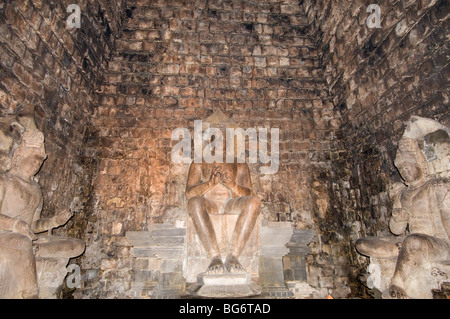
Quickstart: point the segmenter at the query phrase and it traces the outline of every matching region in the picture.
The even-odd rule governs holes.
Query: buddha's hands
[[[64,210],[63,212],[53,217],[52,218],[53,224],[55,228],[63,225],[69,221],[73,216],[73,212],[72,212],[68,210]]]
[[[221,176],[222,172],[221,171],[221,167],[219,166],[215,166],[212,170],[210,181],[212,183],[212,187],[213,186],[217,185],[220,181],[221,180]]]
[[[395,208],[392,213],[392,217],[395,222],[406,222],[408,221],[410,216],[406,210],[402,208]]]
[[[32,230],[29,224],[24,221],[20,220],[16,220],[13,225],[13,232],[16,232],[26,236],[27,237],[32,241],[37,239],[37,237]]]
[[[227,173],[223,174],[221,176],[220,182],[224,185],[232,190],[236,187],[236,185],[235,181],[231,179]]]

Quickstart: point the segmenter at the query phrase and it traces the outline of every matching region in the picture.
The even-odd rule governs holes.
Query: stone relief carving
[[[23,132],[24,128],[23,127],[15,116],[8,116],[0,118],[0,173],[3,173],[7,171],[11,168],[11,158],[13,153],[17,147],[20,140],[20,136]]]
[[[82,240],[51,235],[52,229],[64,225],[74,214],[67,210],[48,218],[42,218],[41,214],[43,201],[42,192],[39,185],[34,178],[40,169],[47,156],[45,152],[44,141],[44,135],[36,127],[34,121],[31,117],[24,117],[19,120],[12,122],[11,127],[19,131],[21,138],[9,161],[5,161],[5,171],[0,176],[0,298],[55,298],[59,288],[62,284],[67,272],[66,267],[70,258],[77,257],[83,253],[85,246]],[[1,144],[11,146],[15,143],[6,138],[3,132]]]
[[[439,288],[440,282],[448,279],[450,264],[450,186],[449,182],[450,166],[450,130],[436,121],[424,118],[413,116],[409,122],[404,134],[400,140],[394,163],[404,182],[391,185],[390,197],[393,201],[392,215],[389,221],[389,227],[391,232],[399,237],[384,238],[368,237],[359,239],[356,243],[356,249],[361,254],[370,257],[368,287],[380,290],[383,298],[432,298],[432,289]]]

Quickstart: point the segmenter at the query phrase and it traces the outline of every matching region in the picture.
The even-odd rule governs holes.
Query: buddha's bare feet
[[[215,274],[223,274],[225,271],[224,265],[220,256],[215,256],[217,257],[213,257],[213,258],[205,273],[214,275]]]
[[[396,285],[390,285],[389,290],[388,288],[389,296],[390,298],[395,299],[409,299],[409,298],[404,290]]]
[[[244,273],[246,272],[244,268],[240,263],[237,258],[233,255],[229,255],[231,256],[228,256],[225,262],[225,266],[226,270],[230,273]]]

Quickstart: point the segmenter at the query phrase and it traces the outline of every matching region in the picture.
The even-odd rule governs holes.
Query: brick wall
[[[206,118],[216,109],[221,109],[242,128],[263,127],[280,129],[280,166],[277,175],[259,175],[258,165],[251,165],[254,190],[263,202],[262,217],[270,221],[291,219],[297,228],[312,228],[318,234],[310,245],[312,252],[307,258],[308,283],[318,298],[331,294],[335,297],[357,296],[365,294],[357,278],[367,262],[354,251],[354,241],[361,236],[386,234],[391,207],[387,190],[392,179],[400,180],[392,162],[404,124],[411,114],[434,118],[449,125],[448,112],[448,4],[444,1],[378,1],[381,11],[381,28],[369,29],[366,24],[368,1],[216,1],[102,0],[80,1],[83,25],[79,30],[66,27],[68,1],[3,1],[0,5],[0,116],[34,112],[38,126],[44,133],[49,156],[39,175],[44,195],[44,215],[70,206],[77,211],[75,218],[59,231],[86,240],[86,253],[77,261],[82,267],[83,284],[76,297],[125,297],[133,279],[133,261],[125,235],[126,231],[144,230],[186,204],[183,195],[188,165],[175,165],[170,159],[172,131],[179,126],[193,130],[193,120]]]
[[[204,119],[216,109],[222,110],[243,128],[264,127],[280,129],[280,166],[278,174],[263,176],[259,173],[257,165],[251,165],[254,189],[264,203],[262,215],[269,220],[285,219],[290,214],[297,222],[298,227],[314,228],[315,210],[325,213],[327,196],[323,181],[330,169],[329,161],[334,155],[336,136],[334,132],[340,125],[339,117],[327,92],[318,54],[312,37],[306,34],[307,22],[298,1],[169,1],[136,1],[127,1],[128,19],[97,96],[97,104],[92,122],[96,132],[89,146],[93,156],[99,159],[97,172],[94,178],[94,215],[98,217],[96,224],[91,226],[95,234],[89,238],[84,268],[96,278],[86,289],[86,294],[102,294],[106,286],[109,293],[120,295],[129,287],[130,259],[124,251],[124,236],[126,231],[145,230],[155,219],[173,206],[185,207],[184,190],[189,165],[174,165],[170,158],[171,149],[176,142],[170,140],[172,131],[178,127],[186,127],[192,132],[194,119]],[[314,192],[309,191],[314,183]]]
[[[21,0],[19,1],[3,1],[0,5],[0,115],[33,114],[39,129],[43,130],[48,158],[44,164],[39,175],[40,181],[44,194],[44,205],[43,216],[50,216],[65,208],[70,208],[79,213],[85,207],[90,186],[91,173],[90,164],[84,156],[84,145],[89,125],[89,116],[93,110],[93,95],[105,69],[121,27],[121,2],[118,1],[113,5],[106,1],[79,2],[81,11],[81,28],[70,29],[67,25],[66,21],[70,14],[66,10],[71,1],[51,1]],[[72,227],[73,223],[77,223],[84,218],[74,218],[62,232],[67,230],[77,237],[81,236],[80,231]]]
[[[405,128],[404,123],[412,114],[432,118],[446,125],[450,124],[448,89],[449,85],[448,34],[449,3],[445,1],[376,1],[381,10],[381,28],[368,28],[366,22],[371,12],[366,12],[367,6],[374,1],[335,1],[329,2],[304,1],[305,12],[311,24],[310,34],[315,37],[326,81],[333,99],[333,105],[342,115],[342,125],[338,134],[343,143],[342,153],[333,163],[334,168],[332,183],[335,212],[341,221],[345,221],[349,254],[352,261],[355,276],[364,269],[366,260],[357,255],[354,249],[354,241],[360,236],[388,234],[387,222],[390,215],[390,201],[387,190],[392,180],[401,181],[393,163],[398,141]]]

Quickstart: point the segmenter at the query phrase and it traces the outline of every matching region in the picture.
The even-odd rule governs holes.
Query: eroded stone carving
[[[369,268],[371,274],[368,279],[368,285],[383,291],[383,298],[432,298],[432,288],[438,288],[442,281],[448,279],[448,273],[450,262],[450,186],[449,182],[450,164],[450,130],[433,120],[413,116],[408,124],[404,134],[398,144],[398,149],[394,163],[398,170],[404,182],[392,186],[390,195],[393,200],[393,209],[389,224],[390,232],[400,237],[385,238],[369,237],[359,239],[356,244],[357,251],[363,255],[370,257],[371,261]]]
[[[246,163],[238,163],[235,159],[234,163],[204,163],[191,163],[189,170],[186,187],[187,210],[196,232],[210,259],[209,265],[198,278],[203,283],[214,282],[214,285],[220,285],[234,282],[238,283],[250,284],[250,276],[239,260],[241,254],[251,235],[259,216],[261,205],[260,200],[253,195],[251,178],[249,168]],[[221,215],[235,215],[238,219],[226,219],[219,228],[232,229],[232,234],[227,245],[227,250],[221,249],[214,224],[218,221],[217,217]],[[206,122],[220,128],[230,125],[227,118],[222,118],[224,114],[215,112]],[[239,295],[245,293],[238,289],[234,292]],[[217,292],[210,292],[218,297]],[[223,276],[215,278],[215,274]],[[233,278],[230,274],[237,274]],[[222,232],[227,234],[227,229]],[[228,225],[233,221],[233,225]]]
[[[0,298],[54,298],[58,288],[60,287],[67,272],[65,268],[70,258],[77,257],[83,253],[85,246],[81,240],[51,235],[52,229],[63,225],[72,217],[73,212],[65,211],[49,218],[41,218],[41,213],[43,201],[40,186],[34,179],[46,158],[43,134],[36,127],[32,118],[22,118],[19,123],[14,121],[14,125],[20,127],[21,137],[20,143],[12,156],[9,171],[0,174]],[[48,235],[42,234],[48,231]]]

